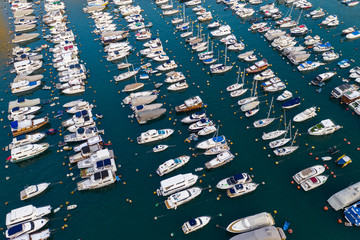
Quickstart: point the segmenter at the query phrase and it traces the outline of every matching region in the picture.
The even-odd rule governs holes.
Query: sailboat
[[[288,155],[292,153],[300,147],[298,146],[293,146],[293,145],[295,141],[295,139],[297,135],[298,129],[295,134],[292,142],[290,146],[280,147],[282,148],[277,148],[274,150],[272,151],[276,154],[275,155],[279,156],[283,156]]]
[[[239,84],[240,75],[241,71],[241,69],[239,66],[237,81],[236,83],[231,85],[226,88],[226,91],[230,92],[233,91],[240,89],[242,86],[243,88],[243,84]]]
[[[288,28],[295,27],[299,23],[301,16],[303,10],[301,10],[300,14],[297,20],[296,21],[292,20],[284,23],[280,25],[280,28]]]
[[[179,37],[186,38],[193,35],[193,23],[191,20],[191,25],[190,30],[185,32],[180,35],[181,36]]]
[[[125,62],[123,62],[117,65],[118,69],[121,70],[127,68],[128,68],[133,64],[128,63],[127,56],[125,56]]]
[[[114,78],[116,82],[121,81],[122,81],[126,80],[134,76],[138,73],[139,69],[135,70],[133,65],[131,63],[131,65],[133,69],[133,71],[130,70],[130,67],[128,67],[128,71],[117,76],[114,76]]]
[[[144,83],[139,83],[138,84],[137,79],[135,74],[135,83],[126,85],[122,91],[123,92],[131,92],[136,91],[144,87]]]
[[[207,65],[212,64],[219,60],[220,51],[218,49],[218,58],[213,58],[213,57],[205,59],[204,61],[203,59],[203,63]]]
[[[271,140],[279,137],[283,135],[287,132],[286,127],[286,118],[284,117],[284,125],[285,129],[283,130],[277,129],[277,130],[266,133],[264,132],[262,136],[262,139],[265,140]],[[285,116],[287,115],[283,115]]]
[[[271,103],[268,113],[267,118],[258,120],[253,123],[253,125],[255,128],[259,128],[267,126],[272,123],[275,119],[276,118],[270,118],[271,111],[272,107],[273,101],[274,98],[273,97]]]
[[[241,106],[257,100],[258,99],[257,92],[257,82],[258,81],[254,80],[251,91],[250,97],[244,98],[238,101],[237,103]],[[245,76],[245,73],[244,74]]]
[[[185,9],[185,4],[183,7],[183,19],[182,23],[176,26],[176,30],[186,30],[186,27],[189,27],[190,23],[190,21],[187,21]]]
[[[248,91],[248,89],[246,88],[242,88],[244,87],[245,71],[242,76],[242,83],[240,89],[235,90],[230,93],[230,96],[234,98],[234,97],[238,97],[242,95]],[[239,71],[238,80],[240,76],[240,69]]]
[[[278,148],[285,145],[286,144],[291,140],[291,120],[290,120],[284,136],[283,138],[272,141],[269,143],[269,147],[274,148]],[[286,138],[286,136],[289,131],[290,130],[289,138]]]
[[[253,116],[259,112],[260,108],[260,104],[256,106],[258,107],[245,112],[245,116],[248,118]]]
[[[206,149],[204,155],[215,155],[225,151],[230,150],[230,148],[227,144],[226,141],[216,141],[215,147],[214,145],[213,147]],[[219,138],[218,135],[219,129],[219,125],[214,135],[213,139],[215,139]]]
[[[209,51],[209,42],[207,45],[207,50],[204,52],[198,54],[199,60],[203,61],[209,59],[211,59],[213,56],[213,42],[212,44],[211,51]]]
[[[232,66],[228,66],[226,65],[227,57],[227,46],[225,46],[225,51],[224,64],[219,64],[211,65],[210,68],[210,72],[213,74],[221,74],[229,71],[234,67]]]
[[[172,19],[171,22],[174,26],[175,25],[182,23],[184,20],[184,19],[180,17],[180,13],[179,11],[179,16]],[[185,5],[184,6],[185,8]],[[184,11],[185,13],[185,10]]]

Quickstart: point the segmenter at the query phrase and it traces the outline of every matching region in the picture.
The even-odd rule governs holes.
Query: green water
[[[296,140],[300,147],[294,154],[281,158],[274,157],[270,149],[262,150],[268,144],[261,140],[262,132],[276,129],[279,125],[278,121],[263,129],[246,129],[255,120],[266,117],[268,108],[265,103],[260,104],[261,111],[252,119],[246,119],[241,113],[233,114],[240,109],[231,106],[239,99],[231,99],[224,88],[236,81],[238,65],[244,68],[250,65],[238,61],[234,52],[228,54],[231,63],[235,63],[233,70],[225,75],[213,76],[207,74],[208,67],[199,62],[196,55],[191,52],[170,23],[171,17],[160,17],[161,11],[149,0],[136,1],[144,10],[143,15],[155,24],[152,29],[153,35],[159,35],[169,56],[180,64],[179,70],[185,74],[190,87],[184,92],[170,93],[162,86],[160,102],[166,102],[167,113],[163,119],[141,126],[129,119],[130,109],[122,107],[121,101],[127,94],[118,92],[131,81],[115,84],[112,80],[119,72],[114,64],[108,63],[103,57],[102,47],[91,33],[93,22],[82,10],[86,1],[66,1],[71,28],[79,35],[76,40],[81,51],[80,56],[90,71],[86,93],[80,97],[90,101],[95,99],[97,107],[92,112],[105,115],[98,128],[105,130],[104,140],[112,142],[112,147],[117,157],[117,164],[122,164],[117,173],[122,175],[122,181],[104,189],[87,192],[72,192],[80,178],[73,181],[65,175],[73,172],[75,177],[80,173],[77,169],[69,170],[66,157],[73,153],[58,152],[57,144],[63,137],[58,135],[50,136],[45,140],[53,146],[46,153],[35,159],[19,165],[8,164],[8,169],[3,166],[10,152],[1,151],[1,157],[4,161],[0,179],[3,189],[0,199],[8,204],[1,209],[1,217],[12,209],[25,205],[19,199],[19,193],[25,185],[47,182],[64,182],[51,187],[46,193],[28,202],[36,206],[51,205],[55,208],[66,203],[77,204],[78,208],[70,212],[62,208],[58,213],[50,215],[51,220],[48,225],[52,229],[57,229],[53,234],[53,239],[185,239],[181,225],[192,217],[207,215],[214,217],[204,229],[189,235],[186,239],[229,239],[232,235],[215,225],[225,227],[235,219],[265,211],[275,213],[276,226],[281,227],[285,220],[289,221],[294,234],[287,234],[289,239],[357,239],[360,235],[357,228],[349,228],[337,223],[337,219],[342,218],[342,213],[331,210],[325,212],[323,208],[332,194],[359,180],[359,153],[355,148],[360,147],[359,134],[359,118],[336,101],[329,98],[331,90],[342,83],[340,78],[348,76],[348,70],[336,69],[336,62],[321,67],[318,71],[303,75],[299,73],[285,60],[259,35],[248,32],[249,24],[242,21],[214,0],[206,0],[203,5],[214,11],[213,17],[231,25],[235,35],[247,45],[245,51],[254,49],[268,60],[280,78],[287,81],[288,89],[303,99],[301,106],[287,112],[287,120],[312,105],[320,107],[317,117],[306,122],[294,125],[303,134]],[[229,200],[225,192],[217,190],[204,190],[198,198],[176,210],[167,210],[163,203],[164,198],[156,196],[154,192],[162,179],[155,174],[156,168],[168,159],[194,153],[188,147],[194,147],[196,143],[184,143],[188,127],[178,122],[185,114],[175,114],[172,108],[193,95],[199,95],[208,106],[206,110],[213,120],[221,122],[220,134],[224,134],[232,143],[230,152],[238,154],[232,162],[218,169],[197,173],[206,175],[195,185],[202,187],[215,186],[218,181],[239,172],[247,172],[254,175],[254,182],[266,182],[250,195]],[[354,25],[360,26],[359,7],[349,8],[336,1],[312,1],[314,7],[321,6],[331,14],[337,14],[342,24],[334,29],[324,30],[317,25],[322,21],[302,18],[301,23],[305,23],[316,34],[329,41],[343,56],[339,60],[347,58],[359,61],[359,41],[341,42],[341,30]],[[292,175],[306,167],[323,163],[314,159],[326,155],[325,150],[332,145],[340,145],[341,152],[352,157],[353,163],[343,169],[337,167],[332,161],[327,163],[330,168],[326,173],[334,172],[337,178],[330,177],[324,185],[310,192],[299,190],[290,183]],[[136,137],[147,129],[173,128],[177,131],[164,143],[177,146],[158,154],[149,152],[155,144],[143,146],[135,144]],[[329,137],[313,137],[306,134],[307,129],[326,118],[330,118],[345,127]],[[0,68],[4,80],[0,82],[1,92],[0,108],[6,112],[8,101],[16,98],[7,89],[14,76],[8,72],[10,68],[2,61]],[[320,94],[308,82],[319,73],[326,71],[323,67],[335,68],[339,75],[328,82]],[[60,127],[60,120],[53,117],[62,104],[78,98],[60,95],[60,104],[53,107],[46,105],[40,116],[50,115],[52,127]],[[192,172],[212,158],[199,155],[191,158],[188,164],[168,175]],[[142,49],[142,42],[136,42],[133,32],[128,40],[136,49],[128,60],[136,66],[140,66],[140,59],[135,53]],[[51,99],[51,91],[39,90],[25,97],[32,98]],[[49,66],[45,66],[44,79],[49,86],[56,75]],[[154,82],[163,82],[164,76],[151,76],[144,89],[151,90]],[[0,141],[4,147],[11,141],[8,126],[0,136]],[[32,48],[45,44],[44,39],[28,44]],[[275,102],[275,116],[281,116],[281,105]],[[1,126],[9,125],[5,112],[2,117]],[[118,18],[119,29],[126,26],[124,19]],[[196,16],[188,7],[185,12],[194,20]],[[215,40],[216,49],[224,50],[224,46]],[[289,8],[283,5],[278,5],[284,14]],[[260,98],[270,102],[272,94]],[[3,10],[5,22],[10,9]],[[58,229],[65,224],[69,226],[64,230]],[[7,3],[1,3],[2,7],[10,8]],[[252,76],[245,78],[251,84]],[[352,143],[348,145],[344,142],[345,138]],[[295,9],[294,17],[301,11]],[[42,27],[37,26],[37,32],[41,31]],[[59,91],[54,91],[53,96],[57,96]],[[314,54],[310,60],[316,60]],[[5,176],[11,176],[7,182]],[[71,214],[64,223],[67,214]],[[253,6],[258,10],[260,6]]]

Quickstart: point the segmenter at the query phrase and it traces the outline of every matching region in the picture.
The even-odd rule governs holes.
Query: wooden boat
[[[200,108],[204,105],[203,104],[202,100],[199,96],[195,96],[195,97],[190,98],[184,101],[184,104],[182,104],[178,106],[175,107],[176,112],[185,112]]]
[[[48,117],[43,117],[45,118],[41,118],[32,120],[14,121],[11,124],[11,129],[13,136],[18,136],[35,130],[40,128],[48,123],[49,121]]]

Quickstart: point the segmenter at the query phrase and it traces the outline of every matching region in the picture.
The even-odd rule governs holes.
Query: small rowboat
[[[153,148],[153,152],[160,152],[165,150],[170,146],[166,145],[158,145]]]
[[[75,204],[67,206],[67,210],[71,210],[77,208],[77,206],[78,205]]]

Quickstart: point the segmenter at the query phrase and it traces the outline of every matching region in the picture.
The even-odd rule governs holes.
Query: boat
[[[237,81],[236,83],[231,85],[226,88],[226,91],[231,92],[239,89],[243,87],[244,83],[240,84],[239,83],[240,76],[241,72],[241,68],[239,66]]]
[[[274,151],[273,149],[273,153],[277,156],[285,156],[290,154],[297,150],[300,147],[298,146],[293,146],[295,139],[297,135],[298,129],[295,133],[290,146],[280,147],[276,147]],[[277,145],[281,144],[284,145],[283,142],[282,143],[280,139],[280,142],[276,142]],[[287,140],[285,139],[281,139],[285,141]],[[273,142],[269,143],[272,144],[272,143]],[[290,126],[289,127],[290,129]]]
[[[138,112],[144,111],[153,110],[161,108],[164,105],[161,103],[156,103],[152,104],[149,104],[133,106],[130,108],[136,113],[140,113]]]
[[[154,153],[164,151],[170,146],[166,145],[159,145],[155,146],[152,150],[154,151],[152,152],[156,152]]]
[[[176,69],[178,66],[175,62],[174,60],[169,60],[171,61],[167,61],[161,65],[156,68],[157,70],[162,71],[168,71],[174,69]]]
[[[144,124],[148,122],[149,121],[156,119],[160,117],[164,114],[165,114],[166,110],[165,108],[157,108],[159,109],[150,110],[146,110],[138,112],[135,115],[137,120],[139,124]]]
[[[328,80],[334,76],[335,74],[336,76],[336,72],[327,72],[320,74],[314,78],[311,82],[312,84],[317,86],[322,83]]]
[[[12,38],[12,43],[22,43],[32,40],[36,38],[41,34],[37,33],[23,33],[21,34],[16,34],[14,38],[13,40]]]
[[[315,117],[317,115],[316,111],[317,109],[316,107],[312,107],[310,108],[309,108],[298,114],[294,116],[293,121],[296,122],[302,122],[311,118]]]
[[[319,43],[321,40],[319,36],[317,35],[313,37],[309,36],[305,37],[306,41],[305,39],[304,45],[309,46],[313,46],[315,44]]]
[[[101,149],[103,150],[98,150],[98,151],[93,153],[85,159],[75,159],[80,161],[78,162],[77,162],[77,165],[78,169],[82,169],[91,168],[95,164],[100,161],[102,160],[106,160],[112,162],[114,158],[114,155],[113,150],[105,149]],[[70,164],[76,163],[76,162],[77,161],[70,161]]]
[[[49,145],[48,143],[44,143],[42,144],[30,144],[14,148],[11,151],[11,157],[10,161],[13,163],[18,163],[35,157],[46,151],[48,149]]]
[[[203,111],[198,112],[194,113],[189,116],[185,117],[180,121],[183,123],[189,124],[191,123],[200,121],[202,119],[206,118],[206,113]]]
[[[177,209],[177,207],[190,201],[200,195],[202,191],[202,189],[198,187],[194,187],[187,189],[173,194],[168,197],[167,200],[164,201],[167,209]]]
[[[247,240],[251,239],[262,240],[285,240],[286,236],[282,228],[278,228],[274,226],[267,226],[252,231],[239,234],[229,239],[232,240]]]
[[[93,163],[89,168],[85,168],[80,170],[80,177],[82,178],[86,178],[90,177],[97,172],[99,172],[105,170],[110,170],[115,173],[117,170],[117,169],[114,157],[110,159],[105,159],[94,162]]]
[[[208,156],[209,155],[215,155],[225,151],[230,150],[230,148],[226,142],[218,142],[220,143],[216,143],[214,147],[208,148],[204,153],[204,155]]]
[[[228,189],[227,192],[227,196],[231,198],[232,198],[248,194],[249,193],[255,191],[259,184],[258,184],[251,182],[250,183],[238,184],[237,184],[233,187]]]
[[[282,94],[278,96],[276,100],[279,101],[284,101],[290,99],[293,95],[290,91],[286,90],[282,93]]]
[[[217,183],[216,187],[219,189],[226,190],[233,187],[238,184],[243,184],[247,183],[252,182],[252,179],[250,175],[246,173],[239,173],[230,177],[223,179]]]
[[[18,99],[14,101],[10,101],[8,107],[8,112],[11,112],[11,108],[12,109],[16,107],[30,107],[35,106],[40,104],[40,100],[39,98],[33,99],[18,98]]]
[[[358,202],[346,208],[345,207],[344,212],[345,218],[351,227],[352,226],[360,226],[360,202]]]
[[[307,179],[300,184],[304,191],[308,191],[318,187],[326,182],[328,178],[328,176],[321,175],[317,175],[319,176],[311,177],[308,179]]]
[[[184,104],[182,104],[178,106],[175,107],[175,111],[178,112],[185,112],[200,108],[203,106],[203,103],[200,97],[199,96],[195,96],[195,97],[190,98],[184,101]]]
[[[225,136],[217,136],[201,142],[196,145],[196,148],[201,149],[208,149],[214,147],[218,144],[222,144],[226,143],[226,139]]]
[[[262,139],[265,140],[271,140],[279,137],[283,135],[287,132],[286,127],[286,120],[284,120],[285,125],[285,129],[284,130],[280,130],[280,129],[266,133],[264,132],[262,136]]]
[[[337,211],[346,207],[360,200],[360,193],[359,189],[360,185],[360,182],[356,182],[358,183],[353,184],[338,192],[332,195],[327,201],[335,211]]]
[[[340,156],[335,162],[336,163],[342,167],[342,168],[346,166],[352,162],[351,158],[348,156],[344,154],[345,155]]]
[[[167,77],[164,82],[167,83],[175,83],[179,81],[184,80],[185,78],[184,74],[181,72],[176,72],[172,71],[174,72],[170,72],[166,74]]]
[[[20,135],[15,138],[14,137],[12,141],[9,145],[9,149],[11,150],[18,147],[26,145],[35,143],[39,141],[45,137],[46,135],[42,133],[34,133],[36,134],[32,134]]]
[[[5,235],[7,239],[13,239],[18,237],[24,234],[29,234],[34,232],[44,227],[49,220],[44,218],[39,218],[41,219],[38,219],[22,223],[19,223],[19,224],[8,228],[8,230],[6,230]]]
[[[310,177],[315,177],[321,174],[325,171],[325,167],[321,165],[316,165],[311,167],[310,167],[303,170],[297,173],[292,177],[295,181],[297,184],[301,184],[303,182],[307,179],[312,178]]]
[[[288,101],[283,104],[282,103],[282,108],[285,109],[291,109],[300,105],[300,101],[301,101],[300,97],[296,97]]]
[[[107,186],[115,182],[116,181],[116,177],[115,173],[112,170],[109,169],[96,172],[89,178],[88,178],[77,183],[77,188],[79,191],[86,190],[90,190],[99,188]]]
[[[198,176],[191,173],[186,173],[188,174],[180,174],[161,181],[160,184],[160,188],[156,190],[158,195],[167,196],[172,194],[190,187],[195,184],[198,178]]]
[[[336,53],[332,50],[327,52],[322,53],[323,60],[327,62],[333,61],[339,58],[340,55],[337,53]]]
[[[221,25],[219,28],[210,32],[213,37],[221,37],[231,34],[231,27],[228,25]]]
[[[28,234],[30,233],[27,233],[23,234],[18,237],[11,239],[14,240],[44,240],[50,238],[51,233],[49,228],[45,230],[39,232]]]
[[[314,44],[313,51],[316,52],[326,52],[334,48],[332,46],[329,42],[327,42],[324,44],[320,42],[316,44]]]
[[[74,142],[85,141],[97,135],[101,132],[104,132],[98,130],[97,127],[81,127],[77,129],[76,130],[75,132],[64,136],[64,142],[68,143],[70,142]]]
[[[323,120],[319,123],[312,127],[308,129],[308,132],[310,135],[317,136],[332,134],[334,132],[340,129],[340,126],[335,124],[332,120],[328,119],[324,119],[326,120]]]
[[[114,77],[114,78],[116,82],[123,81],[124,81],[133,77],[136,76],[137,72],[138,74],[138,70],[129,71],[131,70],[129,69],[130,70],[124,73],[119,74],[119,75]]]
[[[224,165],[233,160],[235,156],[228,150],[225,151],[219,154],[213,159],[205,163],[206,170],[207,169],[217,168]]]
[[[188,129],[190,130],[188,131],[198,131],[208,126],[213,126],[214,124],[214,122],[208,118],[203,118],[205,119],[202,119],[197,122],[190,125]]]
[[[50,184],[51,183],[40,183],[42,184],[32,185],[27,187],[23,190],[20,193],[20,199],[23,200],[27,200],[40,194],[46,190]]]
[[[197,134],[199,136],[205,136],[210,134],[216,132],[217,128],[213,125],[209,126],[208,126],[200,130]]]
[[[38,208],[32,205],[29,205],[22,207],[11,210],[11,212],[7,213],[6,218],[6,225],[8,228],[16,225],[22,222],[30,221],[38,219],[51,213],[51,209],[52,209],[50,205],[42,207],[38,207]]]
[[[187,80],[182,80],[180,81],[179,81],[171,85],[167,88],[170,91],[178,91],[183,90],[188,88],[189,86],[186,81]]]
[[[224,59],[224,64],[214,64],[210,65],[210,72],[213,74],[221,74],[229,71],[234,67],[232,66],[227,66],[226,64],[227,58],[228,60],[227,55],[227,47],[226,45]]]
[[[171,129],[164,129],[158,130],[152,129],[142,133],[141,134],[137,139],[138,144],[143,144],[161,140],[166,138],[173,134],[175,130]]]
[[[297,69],[301,72],[312,71],[318,69],[321,65],[325,65],[324,64],[319,62],[306,61],[303,63],[296,67],[298,68]]]
[[[254,80],[259,81],[261,81],[275,77],[275,76],[274,72],[270,69],[268,69],[254,76]]]
[[[78,145],[74,146],[73,150],[77,153],[80,152],[84,153],[89,152],[93,152],[97,151],[103,147],[104,143],[102,138],[100,135],[96,135],[96,136],[90,138],[85,141],[85,142]]]
[[[249,73],[255,73],[260,72],[268,68],[268,64],[269,65],[266,59],[264,59],[262,60],[257,62],[253,65],[248,68],[246,68],[246,72]]]
[[[212,29],[217,28],[221,26],[221,24],[219,20],[215,20],[215,21],[209,24],[208,23],[208,27],[207,25],[208,29]]]
[[[11,83],[11,92],[14,94],[20,94],[27,92],[32,91],[36,89],[41,85],[41,81],[35,81],[31,82],[27,81],[21,81],[19,82]]]
[[[268,226],[272,226],[276,223],[270,213],[263,212],[254,215],[239,219],[234,221],[228,225],[226,229],[228,232],[235,233],[242,233]]]
[[[173,159],[168,160],[162,164],[157,168],[156,173],[160,176],[162,176],[171,172],[185,165],[190,159],[190,157],[188,156],[180,156],[180,157]]]
[[[259,128],[267,126],[272,123],[275,119],[276,118],[270,118],[270,115],[272,107],[273,101],[273,97],[272,99],[268,113],[268,114],[267,118],[258,120],[254,122],[253,121],[253,125],[255,128]]]
[[[255,100],[255,101],[250,102],[241,106],[241,111],[246,112],[247,112],[254,109],[259,106],[260,102],[260,101]]]
[[[350,60],[346,59],[343,60],[336,64],[339,66],[339,67],[343,69],[343,68],[347,68],[350,67],[351,63]]]
[[[184,234],[188,234],[192,232],[196,231],[208,224],[211,219],[211,217],[209,216],[202,216],[190,220],[184,223],[182,227]]]

